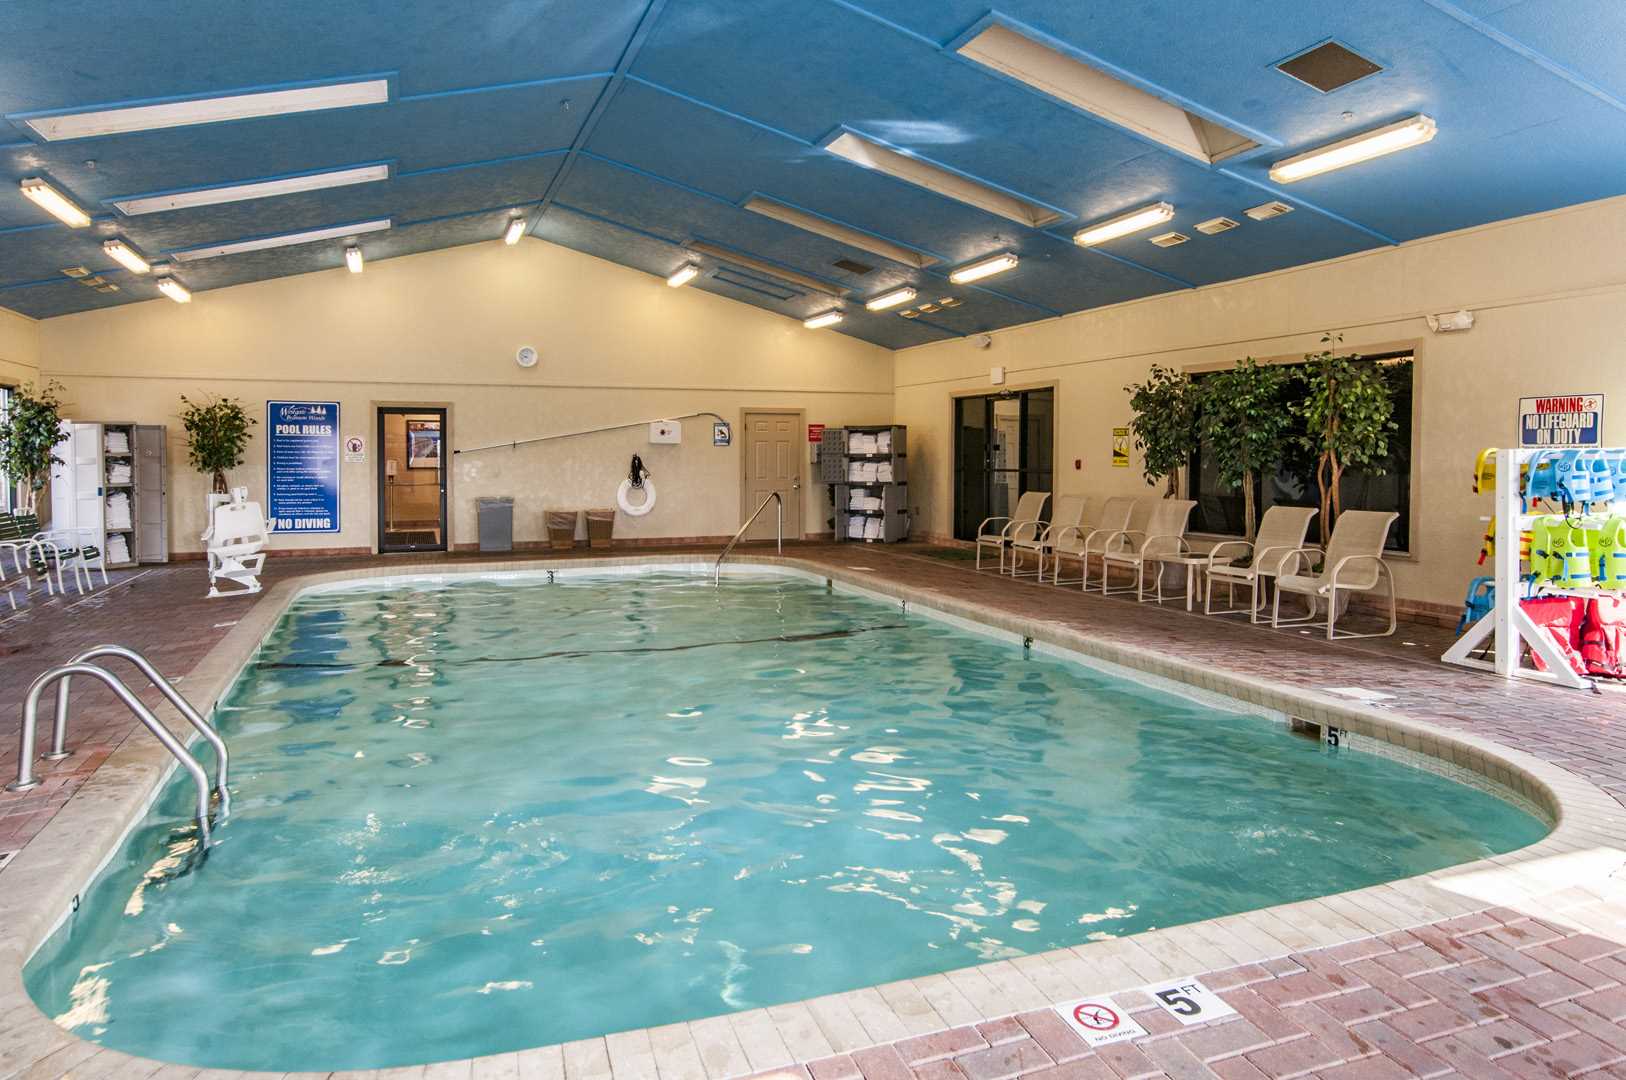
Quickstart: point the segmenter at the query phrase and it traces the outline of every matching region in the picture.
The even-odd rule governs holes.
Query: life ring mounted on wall
[[[621,481],[617,494],[618,505],[623,513],[633,517],[640,517],[648,514],[656,506],[657,495],[655,487],[649,478],[650,474],[644,467],[640,457],[635,454],[632,459],[628,478]],[[645,494],[642,503],[632,503],[629,497],[633,490],[640,490]]]

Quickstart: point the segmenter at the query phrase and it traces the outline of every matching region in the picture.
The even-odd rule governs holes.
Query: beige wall
[[[1605,444],[1626,443],[1626,201],[1617,199],[1417,242],[1305,268],[1101,309],[995,333],[987,350],[970,338],[897,352],[896,422],[910,426],[911,496],[919,532],[950,533],[951,399],[954,392],[989,389],[989,367],[1004,364],[1010,386],[1057,384],[1057,491],[1096,494],[1157,494],[1141,478],[1138,458],[1129,470],[1110,468],[1110,429],[1130,420],[1124,385],[1143,378],[1152,362],[1183,369],[1228,365],[1243,356],[1288,357],[1315,350],[1322,332],[1336,329],[1353,351],[1416,347],[1414,523],[1411,557],[1395,564],[1400,595],[1431,604],[1459,606],[1466,580],[1480,571],[1474,566],[1489,502],[1468,490],[1475,453],[1484,446],[1515,442],[1517,399],[1524,395],[1606,393]],[[1477,312],[1477,325],[1465,333],[1432,334],[1422,316],[1464,308]],[[1203,243],[1244,243],[1262,223]]]
[[[199,551],[207,479],[189,469],[177,416],[180,395],[228,395],[242,399],[260,421],[244,465],[230,476],[262,498],[265,486],[264,405],[267,398],[340,401],[342,432],[367,438],[368,461],[342,465],[342,533],[278,537],[276,548],[367,548],[376,544],[376,405],[431,405],[449,408],[447,446],[459,448],[702,410],[719,412],[735,424],[735,446],[714,449],[709,418],[685,420],[681,446],[651,446],[644,427],[531,446],[455,457],[449,480],[452,541],[474,542],[474,498],[485,494],[516,496],[516,540],[543,540],[543,508],[612,506],[633,452],[641,455],[658,490],[658,506],[641,519],[618,515],[616,535],[645,538],[730,535],[740,524],[739,416],[746,407],[797,407],[811,423],[881,423],[892,415],[892,353],[842,335],[804,330],[797,322],[692,289],[670,289],[656,278],[531,238],[512,249],[496,242],[370,263],[362,276],[337,270],[199,293],[189,306],[160,300],[37,323],[44,371],[64,383],[74,416],[88,420],[123,419],[170,425],[171,548]],[[803,518],[810,533],[825,529],[824,488],[808,484]],[[535,345],[542,361],[528,371],[513,359],[521,345]]]
[[[37,379],[40,365],[39,323],[34,320],[0,309],[0,385],[15,385],[32,382]]]

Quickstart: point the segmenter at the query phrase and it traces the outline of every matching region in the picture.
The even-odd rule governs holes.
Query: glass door
[[[388,552],[447,550],[446,511],[445,452],[446,409],[380,408],[378,415],[379,551]]]
[[[1022,494],[1031,490],[1051,491],[1053,477],[1054,389],[1044,389],[961,398],[955,400],[955,479],[954,534],[959,539],[974,540],[979,524],[988,517],[1010,516]]]

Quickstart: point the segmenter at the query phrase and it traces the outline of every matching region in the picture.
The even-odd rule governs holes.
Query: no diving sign
[[[1053,1010],[1093,1048],[1143,1037],[1147,1034],[1145,1029],[1109,997],[1099,996],[1056,1005]]]

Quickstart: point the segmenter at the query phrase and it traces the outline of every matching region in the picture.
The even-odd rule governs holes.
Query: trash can
[[[579,518],[579,510],[550,510],[545,513],[545,524],[551,550],[568,551],[574,548]]]
[[[586,519],[589,547],[593,549],[607,549],[611,547],[612,534],[615,516],[615,507],[599,509],[587,509]]]
[[[481,552],[508,552],[513,550],[513,497],[483,497],[477,499],[478,547]]]

